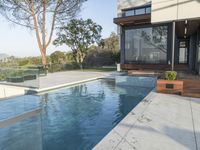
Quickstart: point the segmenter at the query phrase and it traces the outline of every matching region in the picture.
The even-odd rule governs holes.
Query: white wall
[[[187,19],[200,18],[200,0],[152,0],[152,7],[151,22],[154,23],[163,22],[167,22],[175,20],[183,20]]]
[[[15,96],[24,95],[25,94],[25,90],[28,88],[19,87],[4,85],[0,85],[0,99],[11,97]]]
[[[194,18],[200,18],[200,0],[179,0],[178,11],[179,9],[178,15],[178,19]]]

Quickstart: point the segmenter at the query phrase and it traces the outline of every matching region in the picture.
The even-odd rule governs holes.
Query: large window
[[[166,64],[167,62],[167,44],[168,30],[168,26],[157,26],[155,27],[150,27],[135,29],[126,29],[125,32],[125,62],[128,63],[133,63],[150,64],[148,63],[154,64],[158,64],[158,63],[162,64]]]
[[[125,10],[123,10],[123,16],[134,16],[139,15],[150,14],[151,12],[151,6],[145,6],[147,7],[136,8]]]

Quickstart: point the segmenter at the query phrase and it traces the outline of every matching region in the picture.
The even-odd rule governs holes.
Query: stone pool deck
[[[88,81],[95,80],[99,78],[102,78],[110,75],[112,73],[110,72],[93,72],[75,71],[66,71],[64,72],[50,73],[46,76],[40,77],[39,80],[39,87],[38,91],[44,91],[53,89],[66,86],[71,85]]]
[[[39,77],[39,80],[35,81],[29,81],[29,83],[27,83],[24,85],[29,84],[34,84],[32,85],[38,84],[38,88],[26,88],[18,86],[1,85],[0,86],[0,99],[8,98],[10,97],[23,95],[27,93],[28,92],[32,93],[30,92],[38,93],[63,87],[81,83],[94,80],[101,78],[107,77],[113,73],[114,72],[93,72],[75,71],[66,71],[64,72],[50,73],[46,76]]]
[[[103,140],[94,147],[94,150],[157,150],[200,150],[200,99],[185,97],[175,95],[159,94],[152,91],[148,96],[123,119]]]

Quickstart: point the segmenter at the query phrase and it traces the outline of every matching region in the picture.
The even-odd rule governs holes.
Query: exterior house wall
[[[143,7],[143,6],[151,4],[151,22],[138,24],[134,23],[132,25],[127,23],[118,26],[118,32],[120,39],[121,59],[120,63],[125,65],[130,64],[130,65],[134,64],[139,64],[139,62],[129,62],[125,60],[125,30],[128,28],[138,28],[164,25],[168,24],[168,31],[167,54],[167,63],[162,65],[168,65],[169,67],[172,62],[172,39],[173,41],[172,34],[172,23],[173,21],[177,21],[177,22],[185,20],[189,20],[190,29],[194,26],[190,24],[191,20],[195,21],[197,19],[200,19],[200,15],[199,11],[200,5],[200,0],[118,0],[117,15],[120,19],[120,17],[124,17],[126,16],[122,16],[122,10],[137,7]],[[184,65],[179,69],[187,70],[189,69],[193,71],[199,71],[200,74],[200,71],[200,35],[200,28],[197,33],[197,31],[193,32],[195,33],[188,34],[189,44],[188,46],[189,50],[188,64],[180,64],[179,61],[179,41],[182,36],[178,35],[178,33],[183,32],[181,31],[177,32],[175,43],[174,59],[175,65]],[[144,63],[144,65],[149,65],[148,63]],[[160,65],[161,63],[157,64],[154,65]],[[195,24],[193,21],[194,25],[195,28]],[[198,20],[197,21],[196,23],[198,23]],[[186,67],[183,66],[185,65]],[[131,68],[130,66],[129,69]]]
[[[151,22],[154,23],[167,22],[172,21],[189,19],[200,18],[199,7],[200,9],[200,1],[198,0],[160,0],[152,0],[152,5]],[[192,12],[191,10],[192,7]]]
[[[195,19],[200,18],[199,7],[200,9],[200,0],[178,0],[179,5],[178,6],[178,20],[190,19],[195,18]]]

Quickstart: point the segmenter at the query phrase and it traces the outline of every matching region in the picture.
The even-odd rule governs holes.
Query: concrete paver
[[[22,85],[25,86],[26,84],[29,85],[39,86],[39,88],[38,89],[34,88],[27,88],[18,86],[0,85],[0,99],[5,98],[22,95],[26,94],[27,90],[29,92],[41,92],[58,88],[71,85],[73,84],[77,84],[79,83],[97,79],[109,76],[112,73],[104,72],[92,72],[74,71],[66,71],[64,72],[50,73],[46,76],[39,77],[39,80],[35,81],[36,80],[30,81],[28,81],[30,82]]]
[[[98,78],[103,77],[107,75],[109,75],[109,73],[97,72],[90,72],[74,71],[66,71],[64,72],[50,73],[46,76],[40,77],[39,82],[39,87],[40,89],[45,88],[51,87],[68,83],[70,83],[79,81],[94,78]]]
[[[150,149],[157,150],[163,149],[161,150],[200,150],[200,103],[200,99],[196,99],[174,95],[162,94],[152,92],[139,104],[109,133],[109,142],[106,137],[95,146],[93,150],[100,149],[110,148],[106,150],[114,150],[118,149],[123,150],[146,150]],[[120,136],[121,141],[115,139],[114,137],[116,134]],[[116,133],[112,135],[113,130]]]

